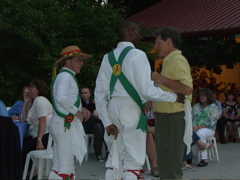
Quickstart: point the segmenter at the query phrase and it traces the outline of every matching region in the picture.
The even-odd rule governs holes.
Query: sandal
[[[207,162],[203,160],[201,160],[199,164],[196,166],[201,167],[203,167],[208,165],[208,162]]]
[[[152,167],[151,172],[150,170],[150,174],[154,176],[155,177],[159,177],[159,175],[158,168],[156,167]]]
[[[193,171],[195,171],[195,167],[194,169],[191,165],[187,164],[189,165],[184,166],[186,167],[181,167],[182,170]]]
[[[200,153],[201,152],[212,149],[214,146],[214,144],[211,144],[207,143],[204,149],[199,149]]]

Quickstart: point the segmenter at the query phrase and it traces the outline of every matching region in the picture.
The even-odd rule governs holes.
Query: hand
[[[32,99],[32,97],[31,97],[29,92],[24,94],[23,95],[24,102],[30,102]]]
[[[153,128],[148,125],[147,124],[148,128],[147,132],[150,133],[154,136],[154,128]]]
[[[20,118],[16,115],[13,115],[12,118],[12,120],[18,120]]]
[[[184,103],[185,96],[186,95],[182,94],[177,93],[177,102],[182,103]]]
[[[148,110],[150,110],[148,111],[152,110],[152,101],[148,100],[147,102],[147,106],[146,104]]]
[[[108,135],[108,136],[113,135],[115,135],[114,139],[116,140],[118,135],[118,129],[116,125],[112,124],[106,127],[106,131]]]
[[[84,116],[83,112],[79,111],[76,111],[78,112],[74,115],[79,118],[81,122],[84,122]]]
[[[193,126],[193,131],[195,131],[195,132],[199,130],[198,126]]]
[[[83,107],[82,108],[82,112],[84,116],[84,121],[87,121],[89,119],[90,115],[90,111]]]
[[[235,120],[235,116],[233,115],[231,115],[230,119],[233,120]]]
[[[151,80],[155,82],[156,83],[161,83],[162,77],[163,77],[160,73],[156,72],[152,72],[151,76]]]
[[[36,150],[43,150],[44,149],[44,145],[42,144],[42,140],[38,140],[37,138]]]
[[[94,109],[93,114],[98,117],[98,114],[96,110],[95,111]]]

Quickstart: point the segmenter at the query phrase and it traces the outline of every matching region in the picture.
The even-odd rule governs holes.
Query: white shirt
[[[175,93],[164,92],[159,88],[155,87],[153,81],[151,81],[151,70],[149,62],[146,55],[143,51],[133,48],[135,49],[130,50],[126,56],[122,64],[122,71],[126,77],[133,86],[138,93],[143,103],[144,103],[148,100],[162,102],[175,102],[177,97]],[[96,105],[96,109],[99,114],[100,119],[102,120],[105,127],[106,127],[112,124],[109,118],[107,110],[107,106],[110,99],[110,81],[112,74],[112,68],[108,60],[108,54],[105,54],[97,77],[96,84],[96,88],[94,93],[94,97]],[[112,94],[111,97],[129,97],[128,93],[127,93],[122,85],[118,79],[117,81]],[[120,54],[125,47],[130,46],[134,47],[133,43],[127,42],[119,42],[116,49],[114,49],[114,54],[117,61]]]
[[[27,118],[28,123],[31,124],[30,129],[30,133],[34,139],[36,136],[37,138],[38,132],[39,118],[44,117],[46,116],[47,118],[46,126],[44,131],[44,135],[45,134],[49,132],[48,125],[50,120],[52,116],[52,106],[50,102],[46,98],[42,96],[37,96],[39,97],[35,98],[32,106],[30,110],[29,111]]]
[[[68,116],[69,112],[75,115],[77,111],[82,109],[81,103],[78,109],[74,104],[76,103],[78,97],[79,91],[78,86],[72,75],[67,72],[62,72],[57,75],[53,87],[53,93],[55,105],[58,111]],[[81,121],[75,116],[74,115],[74,119],[71,123],[71,126],[69,130],[67,130],[66,133],[70,132],[70,139],[72,147],[72,154],[77,157],[76,158],[78,161],[80,165],[83,160],[84,156],[87,151],[87,149],[84,136],[85,136],[85,134]],[[64,130],[64,132],[59,129],[55,130],[55,132],[58,131],[57,135],[55,134],[53,129],[56,129],[56,127],[59,127],[58,124],[62,125],[63,128],[64,124],[64,118],[61,117],[56,114],[55,110],[53,110],[53,118],[51,121],[50,126],[50,130],[52,134],[53,137],[60,136],[65,132]],[[75,76],[76,73],[69,69],[65,67],[61,68],[71,71]],[[60,147],[63,148],[69,148],[67,147]],[[57,141],[54,142],[58,143]],[[80,143],[83,142],[85,143]]]
[[[64,114],[68,115],[69,113],[76,114],[78,110],[79,109],[75,106],[73,105],[76,103],[79,92],[79,90],[75,80],[74,79],[69,73],[65,72],[62,72],[57,75],[57,76],[53,86],[53,92],[55,105],[58,111]],[[69,69],[65,67],[61,68],[64,69],[66,69],[70,71],[75,75],[76,73]],[[56,115],[55,109],[53,112],[54,115]],[[81,109],[81,106],[78,108]]]

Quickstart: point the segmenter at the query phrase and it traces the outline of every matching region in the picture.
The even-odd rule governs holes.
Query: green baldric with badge
[[[125,48],[124,49],[121,53],[118,59],[118,61],[117,62],[113,52],[112,50],[108,55],[109,62],[112,68],[112,74],[110,82],[110,93],[112,94],[114,87],[117,81],[118,78],[126,91],[129,95],[137,104],[141,110],[140,120],[139,121],[136,129],[140,129],[144,132],[148,131],[147,130],[147,122],[146,117],[144,113],[144,110],[145,104],[142,104],[142,101],[139,95],[133,86],[128,80],[125,76],[121,69],[123,60],[127,54],[133,47],[129,46]]]
[[[66,115],[67,114],[64,114],[57,110],[53,96],[52,94],[52,101],[53,107],[58,116],[63,117],[65,120],[64,124],[65,130],[66,132],[66,129],[69,129],[71,125],[71,123],[74,119],[74,114],[70,113]],[[74,74],[75,73],[73,73],[70,71],[66,69],[62,69],[59,73],[66,72],[70,74],[73,78],[75,81],[78,87],[78,82]],[[74,105],[75,105],[78,109],[81,103],[80,98],[79,92],[78,95],[77,100]],[[56,77],[51,84],[52,89],[53,87],[54,83],[56,79]]]

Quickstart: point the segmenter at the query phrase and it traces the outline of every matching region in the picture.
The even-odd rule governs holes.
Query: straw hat
[[[65,48],[61,51],[61,58],[56,61],[53,65],[53,66],[57,67],[60,62],[67,57],[81,56],[84,60],[85,59],[92,57],[92,55],[81,52],[80,48],[76,46],[69,46]]]

